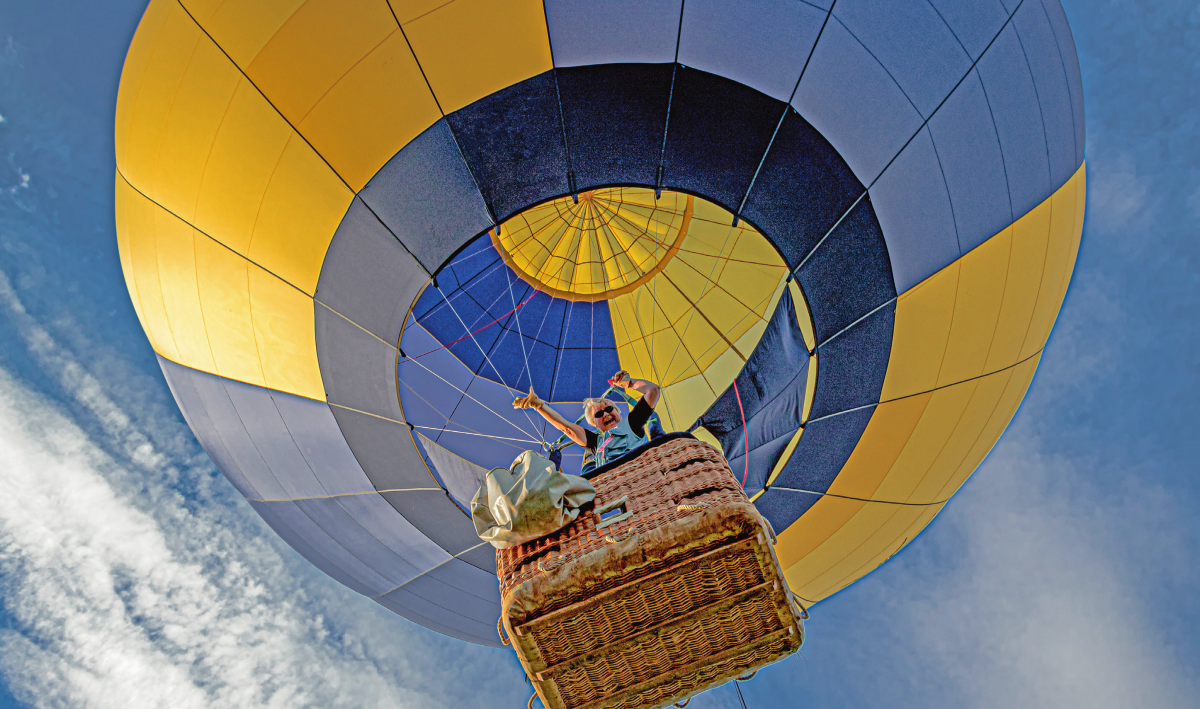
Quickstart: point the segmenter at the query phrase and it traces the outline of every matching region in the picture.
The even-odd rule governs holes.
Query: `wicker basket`
[[[568,527],[527,544],[497,553],[505,631],[544,704],[551,709],[637,709],[663,706],[744,675],[799,650],[804,637],[800,610],[792,602],[773,551],[771,528],[748,501],[719,451],[683,433],[660,438],[591,476],[597,491],[595,506]]]

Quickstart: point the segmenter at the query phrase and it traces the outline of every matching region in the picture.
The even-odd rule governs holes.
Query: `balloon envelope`
[[[917,536],[981,462],[1013,416],[1033,376],[1070,279],[1083,223],[1083,92],[1072,34],[1059,2],[839,0],[831,11],[820,3],[656,0],[638,3],[549,0],[399,2],[151,0],[130,48],[118,96],[116,217],[123,269],[135,308],[184,416],[214,462],[279,536],[331,577],[411,620],[454,637],[494,645],[499,602],[492,549],[476,537],[464,506],[479,474],[558,437],[539,418],[510,404],[531,387],[572,420],[618,368],[662,384],[661,422],[719,445],[778,534],[777,551],[792,589],[809,603],[824,599],[872,570]],[[578,469],[578,450],[568,448],[564,466]]]

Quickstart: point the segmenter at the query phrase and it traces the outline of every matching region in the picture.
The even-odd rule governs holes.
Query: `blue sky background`
[[[276,538],[206,458],[181,419],[133,312],[120,271],[113,224],[113,109],[124,54],[144,5],[140,2],[0,2],[0,610],[0,707],[298,706],[399,707],[522,706],[529,692],[511,652],[466,645],[419,628],[324,577]],[[1088,209],[1082,248],[1067,299],[1029,394],[1010,428],[974,477],[920,537],[872,575],[815,608],[803,657],[773,666],[742,687],[748,707],[1195,707],[1200,663],[1200,437],[1196,430],[1200,371],[1200,6],[1193,1],[1066,0],[1083,68],[1087,115]],[[697,698],[691,707],[741,707],[732,685]]]

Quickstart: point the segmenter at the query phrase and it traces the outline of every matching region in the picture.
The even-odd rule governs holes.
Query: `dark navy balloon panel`
[[[671,106],[671,126],[665,145],[663,181],[666,186],[703,195],[736,213],[739,209],[774,132],[783,116],[785,106],[780,102],[734,81],[682,66],[676,73]]]
[[[562,102],[564,124],[576,189],[616,184],[654,184],[661,155],[674,69],[672,64],[632,64],[575,67],[556,70]]]
[[[734,381],[691,428],[702,427],[719,440],[731,467],[741,477],[747,477],[745,487],[751,491],[761,489],[784,448],[801,424],[810,356],[805,344],[789,289],[785,289],[779,304],[756,349]],[[749,450],[750,462],[745,461]]]
[[[497,92],[449,116],[448,120],[470,167],[495,218],[503,220],[551,194],[561,194],[567,191],[567,160],[554,75],[548,72]]]

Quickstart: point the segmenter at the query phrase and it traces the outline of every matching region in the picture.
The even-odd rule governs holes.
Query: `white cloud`
[[[1198,185],[1192,192],[1188,199],[1188,205],[1193,217],[1200,220],[1200,185]],[[1200,5],[1198,5],[1195,14],[1200,15]]]
[[[0,596],[13,624],[0,633],[0,671],[13,694],[35,706],[141,707],[462,706],[474,691],[461,677],[500,677],[502,701],[516,703],[525,688],[509,654],[447,639],[416,627],[324,577],[285,548],[196,452],[194,441],[174,441],[164,449],[151,441],[186,435],[170,424],[161,431],[144,431],[105,391],[115,383],[97,381],[27,314],[4,275],[0,273],[0,308],[37,360],[72,399],[67,410],[0,371]],[[89,436],[88,428],[98,428],[102,441]]]
[[[1047,453],[1030,417],[1021,418],[972,481],[921,539],[870,587],[890,617],[889,642],[906,646],[908,660],[897,663],[916,677],[937,678],[937,685],[921,687],[916,694],[938,696],[943,704],[982,708],[1023,706],[1065,708],[1194,707],[1194,678],[1169,648],[1158,616],[1148,610],[1154,579],[1164,572],[1137,556],[1144,549],[1182,543],[1183,531],[1164,531],[1156,520],[1185,514],[1155,488],[1100,490],[1091,482],[1098,460],[1068,460]],[[898,646],[887,651],[902,656]]]
[[[1101,156],[1089,162],[1087,192],[1087,217],[1090,228],[1089,234],[1097,232],[1125,237],[1117,239],[1116,244],[1127,250],[1137,250],[1141,244],[1140,240],[1128,237],[1143,230],[1152,222],[1156,212],[1155,205],[1152,200],[1149,180],[1139,174],[1131,155],[1122,155],[1115,157]]]

